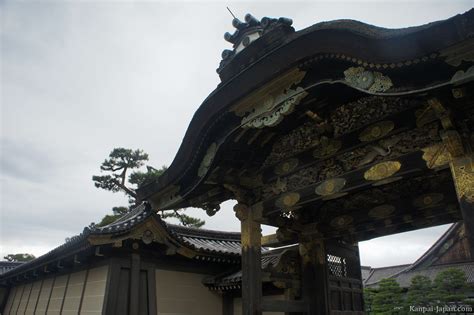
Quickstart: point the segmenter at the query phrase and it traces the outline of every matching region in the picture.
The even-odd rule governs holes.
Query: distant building
[[[402,288],[408,288],[413,277],[417,275],[423,275],[428,277],[433,281],[438,273],[449,268],[457,268],[463,271],[466,275],[468,282],[474,284],[474,262],[470,259],[469,254],[468,241],[465,232],[465,226],[460,222],[454,224],[436,241],[434,245],[417,260],[412,264],[400,265],[378,268],[362,267],[363,281],[365,287],[377,287],[380,281],[385,278],[393,278],[399,283]]]

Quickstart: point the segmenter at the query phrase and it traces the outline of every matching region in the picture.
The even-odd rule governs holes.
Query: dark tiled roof
[[[462,227],[462,222],[458,222],[453,224],[423,255],[412,264],[408,270],[413,270],[424,265],[431,260],[430,257],[435,255],[445,244],[445,242],[459,232]]]
[[[235,270],[231,272],[221,275],[215,277],[211,277],[207,278],[203,281],[205,285],[221,288],[234,288],[235,286],[239,286],[242,280],[242,270]],[[272,267],[276,266],[279,262],[282,256],[285,251],[294,247],[290,248],[286,247],[272,250],[263,249],[261,261],[262,271]]]
[[[92,232],[101,234],[126,232],[149,218],[153,216],[166,231],[171,236],[184,246],[189,247],[198,251],[212,254],[229,255],[240,255],[240,233],[217,231],[169,224],[162,220],[160,216],[152,211],[146,204],[142,204],[131,211],[116,221],[106,226],[98,228]]]
[[[474,262],[465,262],[467,263],[451,264],[433,266],[419,270],[408,271],[400,273],[394,277],[401,287],[409,287],[411,282],[412,278],[417,275],[421,275],[426,276],[432,280],[434,280],[437,274],[446,269],[451,268],[456,268],[462,270],[465,274],[469,283],[474,283]]]
[[[152,217],[164,228],[171,237],[184,246],[195,250],[200,253],[205,254],[219,255],[224,257],[240,255],[240,233],[209,230],[181,226],[166,223],[159,215],[150,209],[148,205],[144,203],[134,208],[129,212],[112,223],[102,227],[96,226],[92,228],[85,228],[81,234],[73,237],[67,242],[57,247],[45,254],[12,270],[5,272],[2,276],[7,276],[24,272],[37,268],[42,265],[47,264],[91,247],[87,239],[92,235],[119,234],[126,233],[146,220]],[[215,260],[218,261],[228,261],[225,259]]]
[[[89,228],[85,228],[81,234],[71,237],[68,241],[61,245],[55,248],[43,255],[21,265],[13,269],[6,272],[0,276],[0,280],[3,278],[12,274],[19,274],[33,270],[39,266],[48,264],[59,260],[65,257],[85,250],[91,247],[87,239],[91,232]]]
[[[25,263],[23,262],[18,262],[4,261],[0,261],[0,275],[9,271],[23,264]]]
[[[437,265],[432,265],[433,258],[445,247],[447,241],[458,235],[462,228],[462,222],[457,222],[450,227],[421,257],[412,264],[408,265],[393,266],[389,267],[372,269],[369,276],[364,283],[365,286],[370,287],[376,287],[379,281],[385,278],[394,278],[399,283],[401,287],[410,287],[411,279],[417,275],[423,275],[428,277],[433,281],[438,273],[449,268],[457,268],[462,270],[466,274],[467,282],[474,283],[474,261],[468,261]]]
[[[390,267],[375,268],[371,269],[371,270],[367,278],[364,283],[367,286],[369,286],[376,283],[381,280],[385,278],[389,278],[408,268],[411,264],[403,264],[405,265],[389,266]]]
[[[129,230],[133,227],[142,222],[149,217],[153,215],[153,213],[146,204],[141,204],[130,211],[112,223],[102,227],[95,227],[92,232],[95,234],[100,234],[117,233],[124,232]]]

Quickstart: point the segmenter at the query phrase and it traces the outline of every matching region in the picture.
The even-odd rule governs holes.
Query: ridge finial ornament
[[[232,44],[233,44],[233,50],[227,49],[222,52],[222,59],[221,64],[217,70],[219,74],[223,67],[236,55],[262,36],[276,29],[281,28],[291,31],[295,31],[291,26],[293,22],[291,19],[283,17],[277,18],[264,17],[259,21],[257,18],[250,14],[246,14],[243,21],[237,18],[233,15],[232,25],[236,29],[232,34],[227,31],[224,35],[224,39]]]

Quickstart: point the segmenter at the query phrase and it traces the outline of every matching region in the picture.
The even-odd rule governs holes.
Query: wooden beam
[[[474,259],[474,154],[470,154],[454,159],[450,164],[452,175],[455,185],[460,208],[464,222],[466,233],[469,243],[471,259]]]
[[[241,223],[242,275],[242,315],[262,315],[262,282],[261,259],[261,226],[257,219],[258,214],[246,205],[239,203],[233,208]]]
[[[291,301],[275,300],[265,301],[266,300],[262,301],[262,311],[265,312],[305,312],[307,309],[307,303],[308,302],[304,301],[295,300]]]

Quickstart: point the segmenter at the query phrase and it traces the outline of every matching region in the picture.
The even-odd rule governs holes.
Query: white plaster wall
[[[201,282],[205,275],[193,273],[181,272],[156,269],[156,283],[157,309],[158,315],[222,315],[222,297],[216,293],[209,290]]]

